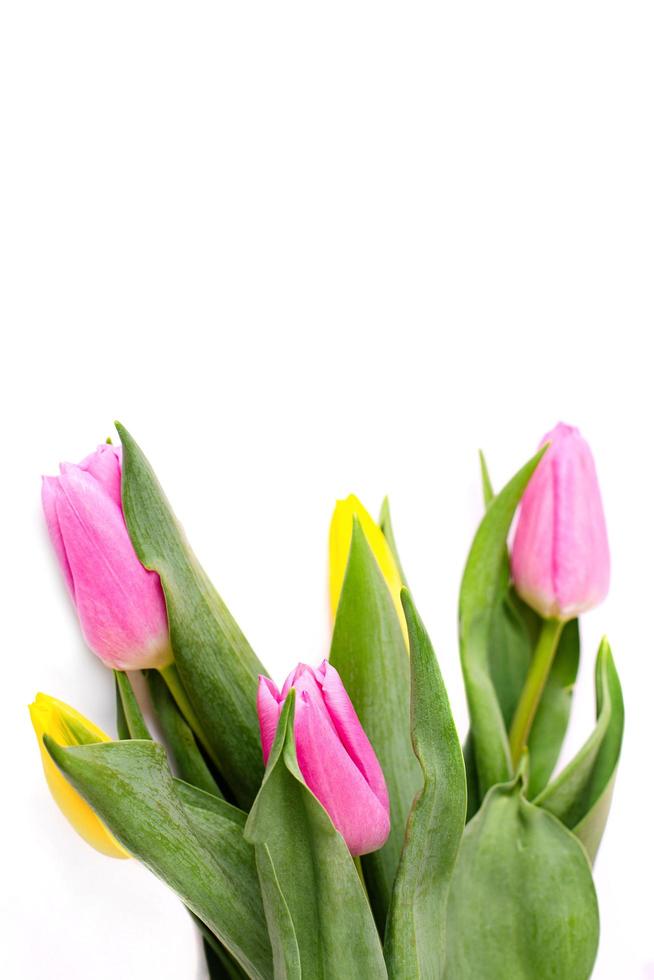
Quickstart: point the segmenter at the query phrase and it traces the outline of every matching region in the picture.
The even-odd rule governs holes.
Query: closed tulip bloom
[[[384,844],[390,829],[389,798],[382,770],[337,671],[325,661],[316,669],[301,663],[289,676],[280,693],[272,680],[260,676],[257,704],[261,733],[264,762],[268,761],[285,697],[292,687],[296,692],[294,732],[298,764],[307,785],[325,809],[353,855],[359,855],[376,850]]]
[[[85,639],[91,649],[110,667],[123,670],[166,667],[172,660],[165,603],[158,574],[144,568],[134,551],[124,519],[121,500],[121,450],[111,445],[103,445],[78,465],[62,463],[60,476],[43,478],[42,499],[49,533],[78,615]]]
[[[43,737],[46,733],[62,746],[71,746],[110,741],[109,737],[95,725],[68,705],[49,696],[39,693],[29,707],[32,723],[38,740],[44,772],[50,791],[59,808],[72,826],[91,846],[105,855],[118,858],[130,857],[91,808],[60,772],[43,744]]]
[[[607,594],[610,575],[610,561],[606,527],[598,481],[590,448],[576,428],[559,423],[543,440],[541,445],[550,444],[529,483],[522,499],[511,555],[512,574],[517,591],[524,600],[544,617],[568,620],[599,604]]]
[[[406,639],[408,644],[408,634],[400,594],[402,587],[402,579],[391,549],[382,531],[356,496],[351,493],[346,499],[337,501],[332,518],[329,535],[329,558],[330,562],[329,575],[330,601],[332,614],[336,615],[347,567],[352,540],[353,518],[358,519],[367,541],[390,591]]]

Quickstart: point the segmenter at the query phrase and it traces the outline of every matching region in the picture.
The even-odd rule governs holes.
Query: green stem
[[[526,746],[532,726],[552,665],[564,623],[558,619],[545,619],[543,624],[536,648],[530,664],[526,679],[512,722],[509,737],[511,756],[514,768],[518,763]]]
[[[159,671],[186,721],[216,767],[220,770],[220,764],[211,746],[205,736],[198,718],[191,704],[184,688],[176,666],[174,662]]]

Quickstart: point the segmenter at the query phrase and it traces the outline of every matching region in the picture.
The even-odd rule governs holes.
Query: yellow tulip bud
[[[355,515],[358,519],[367,541],[374,555],[391,594],[406,641],[408,646],[408,634],[400,595],[402,584],[401,576],[389,545],[382,531],[355,495],[351,494],[346,499],[337,501],[332,518],[329,537],[330,571],[330,599],[332,613],[335,617],[343,585],[351,546],[353,521]]]
[[[87,803],[66,779],[57,767],[43,744],[43,737],[46,733],[62,746],[72,746],[110,741],[109,737],[100,729],[68,705],[50,696],[39,693],[29,708],[32,723],[38,740],[45,777],[54,800],[73,828],[95,849],[108,856],[119,858],[130,857]]]

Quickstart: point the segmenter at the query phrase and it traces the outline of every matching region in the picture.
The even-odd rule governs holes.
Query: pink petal
[[[57,559],[63,572],[67,587],[74,600],[74,585],[73,578],[58,520],[56,504],[57,499],[61,492],[57,478],[45,476],[42,479],[42,503],[45,515],[48,532],[54,548]]]
[[[319,800],[344,838],[349,849],[353,855],[363,854],[382,846],[390,831],[390,822],[388,810],[373,792],[341,742],[326,710],[318,687],[312,675],[304,674],[302,679],[310,675],[312,681],[303,683],[302,690],[298,690],[294,728],[298,763],[307,785]]]
[[[264,764],[267,764],[270,753],[274,740],[281,711],[280,695],[276,686],[272,680],[260,674],[257,698],[257,707],[261,736]]]
[[[121,477],[122,451],[121,447],[108,444],[101,444],[96,451],[85,458],[79,465],[81,469],[89,473],[96,479],[118,506],[122,508],[121,489]]]
[[[85,638],[92,650],[108,664],[124,669],[139,669],[162,664],[168,646],[168,634],[166,610],[158,575],[145,569],[138,560],[130,540],[121,511],[99,482],[89,473],[75,466],[65,466],[59,480],[60,493],[56,499],[56,513],[74,585],[75,602]]]
[[[550,446],[531,479],[521,502],[511,559],[513,577],[519,594],[543,616],[569,619],[598,604],[608,592],[610,573],[610,555],[600,491],[591,451],[577,429],[560,423],[544,439]]]
[[[363,775],[370,788],[381,804],[388,810],[389,804],[388,792],[383,772],[373,748],[362,726],[338,672],[325,660],[320,669],[324,676],[322,687],[324,702],[339,738],[352,760]]]

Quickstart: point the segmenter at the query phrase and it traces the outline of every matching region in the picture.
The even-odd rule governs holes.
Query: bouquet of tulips
[[[596,660],[597,725],[571,762],[554,774],[567,725],[580,654],[579,615],[604,599],[609,583],[609,551],[600,494],[590,449],[576,429],[559,424],[504,488],[495,494],[482,457],[484,515],[471,546],[459,593],[460,655],[469,711],[469,732],[461,747],[432,644],[406,585],[386,501],[377,524],[354,496],[337,503],[330,530],[330,593],[334,619],[329,661],[295,667],[280,689],[267,673],[193,554],[145,455],[127,431],[118,425],[121,447],[105,444],[78,465],[62,464],[60,476],[44,478],[43,503],[49,532],[87,643],[115,675],[118,738],[112,739],[67,704],[39,693],[30,709],[49,789],[71,824],[87,842],[108,856],[138,859],[175,891],[198,925],[211,978],[405,980],[584,980],[592,974],[600,925],[591,869],[608,815],[623,731],[622,693],[609,646],[603,639]],[[138,672],[145,677],[159,741],[153,739],[138,701],[145,690]]]

